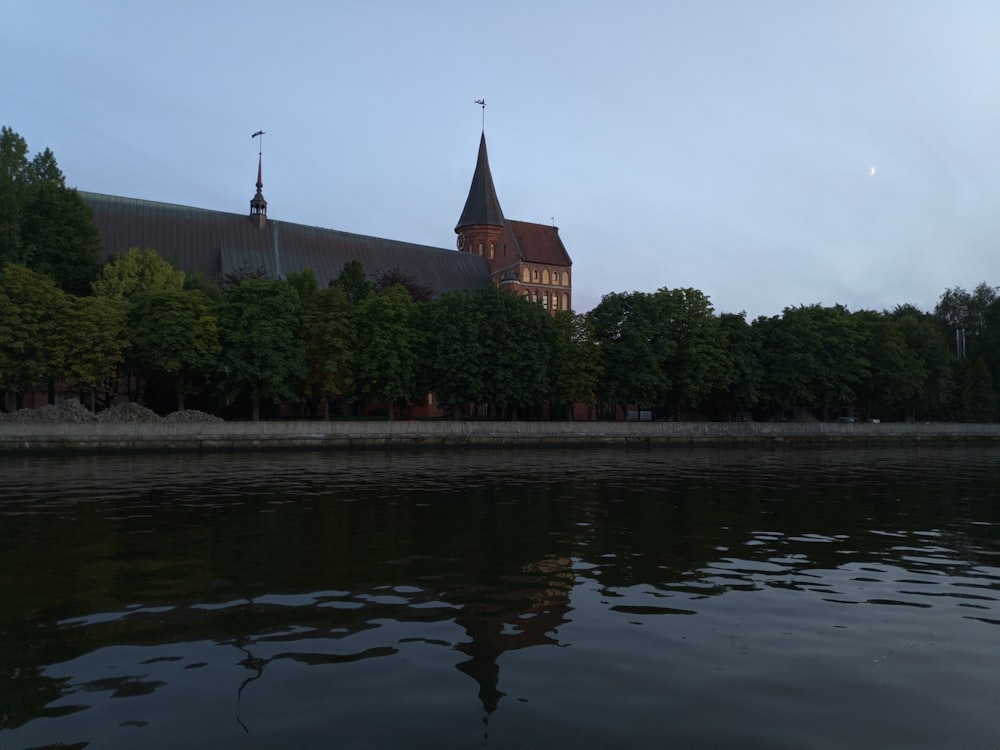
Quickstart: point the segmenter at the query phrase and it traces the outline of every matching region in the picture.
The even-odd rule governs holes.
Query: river
[[[1000,742],[1000,449],[986,445],[969,447],[721,449],[289,452],[2,458],[0,493],[0,749],[16,748],[723,748],[942,748],[994,750]]]

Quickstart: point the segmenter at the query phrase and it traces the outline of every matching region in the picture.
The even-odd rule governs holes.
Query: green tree
[[[417,367],[422,335],[416,325],[416,308],[407,291],[402,286],[394,286],[380,293],[367,295],[355,308],[357,329],[366,332],[358,337],[354,368],[356,386],[360,395],[371,402],[387,402],[389,420],[394,419],[394,405],[399,400],[410,401],[415,397],[417,390]]]
[[[110,258],[101,271],[100,278],[92,284],[93,292],[97,295],[128,304],[138,296],[161,291],[181,291],[185,285],[185,274],[158,255],[156,251],[150,248],[131,248],[123,254]]]
[[[353,260],[346,263],[337,277],[331,284],[342,289],[352,304],[358,305],[375,291],[374,284],[368,280],[361,261]]]
[[[422,364],[421,381],[426,388],[435,392],[438,403],[457,417],[463,406],[471,404],[478,406],[486,401],[486,380],[489,375],[486,359],[485,322],[485,309],[479,302],[476,294],[467,290],[449,292],[420,306],[420,329],[427,332],[420,358]]]
[[[934,315],[922,311],[912,305],[899,305],[890,313],[904,339],[907,349],[913,353],[921,363],[924,375],[918,391],[909,403],[902,403],[905,419],[916,419],[919,412],[924,416],[943,416],[952,388],[952,359],[947,336]]]
[[[864,355],[863,341],[856,322],[843,306],[824,307],[813,305],[785,309],[781,317],[758,318],[753,324],[761,336],[762,363],[765,375],[763,386],[764,400],[779,412],[795,409],[811,409],[820,411],[825,419],[830,416],[830,410],[853,406],[857,398],[859,385],[869,376],[869,364]]]
[[[677,344],[659,322],[660,312],[652,295],[639,292],[606,294],[588,316],[601,352],[602,381],[597,398],[608,404],[618,404],[624,411],[629,405],[650,406],[665,403],[674,386],[668,365],[677,350]]]
[[[479,311],[476,316],[482,325],[483,402],[491,405],[491,411],[497,415],[506,414],[516,419],[519,407],[539,406],[551,392],[551,362],[554,350],[554,330],[549,316],[541,306],[509,291],[490,286],[476,291],[472,296]]]
[[[104,298],[66,295],[61,310],[61,320],[54,333],[51,356],[55,377],[64,382],[67,387],[87,393],[90,411],[96,411],[97,393],[103,387],[110,391],[118,367],[124,359],[123,352],[127,344],[125,318],[121,307]]]
[[[746,322],[745,313],[724,313],[719,316],[719,328],[724,340],[724,347],[728,354],[730,365],[728,381],[725,385],[716,385],[709,400],[715,413],[726,420],[745,419],[760,401],[764,374],[761,362],[761,342],[756,330]]]
[[[303,311],[307,311],[316,300],[320,291],[317,278],[312,268],[307,268],[300,272],[289,272],[286,278],[288,283],[298,294],[302,305]]]
[[[955,332],[963,331],[967,341],[978,336],[983,328],[983,315],[987,307],[997,299],[998,288],[990,286],[985,282],[980,282],[971,293],[960,287],[946,289],[935,307],[934,314],[942,322],[950,336],[954,337]]]
[[[218,316],[222,349],[220,357],[220,390],[228,398],[247,396],[252,404],[254,421],[259,420],[261,399],[277,404],[285,400],[297,400],[305,371],[302,340],[297,336],[300,327],[301,304],[297,293],[284,281],[252,279],[245,280],[225,295],[220,305]]]
[[[131,359],[146,377],[163,380],[177,395],[177,410],[184,410],[186,397],[208,382],[217,364],[220,351],[219,328],[212,301],[201,291],[167,288],[143,293],[134,298],[128,310],[128,329],[131,342]]]
[[[887,417],[900,418],[921,398],[927,378],[926,366],[919,354],[908,345],[904,326],[895,318],[887,314],[870,311],[858,311],[853,316],[858,325],[862,337],[863,355],[869,362],[869,376],[857,386],[857,394],[866,416],[882,419]]]
[[[0,388],[5,394],[5,408],[10,411],[27,390],[46,383],[54,376],[52,349],[55,335],[60,324],[66,296],[52,281],[22,265],[6,264],[0,271]]]
[[[47,149],[28,160],[28,148],[23,138],[9,128],[3,127],[0,131],[0,263],[9,262],[21,263],[53,280],[61,289],[76,294],[86,294],[98,271],[100,244],[92,213],[76,190],[68,188],[52,152]]]
[[[671,386],[665,395],[675,414],[679,414],[683,407],[698,408],[711,392],[728,384],[731,376],[732,360],[725,346],[725,337],[708,298],[699,290],[686,288],[672,290],[660,289],[653,296],[658,312],[658,322],[664,333],[674,344],[665,364],[670,374]]]
[[[328,418],[330,401],[346,400],[354,394],[354,355],[356,348],[356,331],[353,307],[342,289],[335,286],[319,292],[304,314],[300,333],[304,346],[304,358],[307,371],[305,382],[305,397],[321,400],[324,419]]]
[[[551,319],[554,330],[554,348],[552,362],[552,378],[550,398],[553,404],[566,407],[571,420],[573,416],[573,403],[591,404],[595,403],[597,388],[601,375],[600,350],[594,338],[593,329],[587,316],[563,309]]]

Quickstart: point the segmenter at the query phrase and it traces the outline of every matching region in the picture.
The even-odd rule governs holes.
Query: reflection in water
[[[2,460],[6,482],[0,494],[0,738],[13,746],[84,743],[105,747],[201,745],[327,747],[333,734],[344,747],[477,745],[469,720],[488,723],[491,747],[645,745],[779,747],[868,745],[930,747],[992,742],[1000,685],[983,655],[995,656],[1000,618],[1000,460],[993,450],[976,449],[844,451],[513,452],[214,455]],[[851,728],[817,739],[814,729],[833,708]],[[724,704],[728,722],[709,718]]]

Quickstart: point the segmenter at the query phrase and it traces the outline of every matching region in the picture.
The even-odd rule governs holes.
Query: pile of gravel
[[[0,416],[0,420],[19,423],[32,422],[57,423],[70,422],[96,422],[98,417],[84,407],[77,399],[71,399],[56,405],[46,405],[36,409],[22,408],[10,414]]]
[[[163,419],[154,412],[146,407],[134,402],[127,402],[113,405],[97,414],[97,420],[101,422],[159,422]]]
[[[116,404],[100,412],[96,415],[83,406],[78,399],[69,399],[57,405],[46,405],[35,409],[23,408],[9,414],[0,413],[0,422],[33,423],[95,422],[110,423],[153,423],[157,422],[190,423],[221,422],[225,420],[210,414],[195,410],[181,410],[162,417],[146,407],[133,402]]]
[[[186,423],[224,422],[223,419],[211,414],[196,410],[184,409],[186,410],[177,411],[170,414],[163,418],[164,422]]]

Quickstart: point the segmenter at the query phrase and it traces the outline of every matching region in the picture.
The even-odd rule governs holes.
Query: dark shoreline
[[[351,450],[373,448],[541,447],[651,447],[815,445],[893,445],[987,443],[1000,444],[1000,424],[922,423],[866,423],[560,422],[412,421],[337,422],[311,421],[266,421],[258,422],[164,423],[0,423],[0,455],[55,453],[131,453],[147,451],[221,451],[287,449],[310,450]]]

